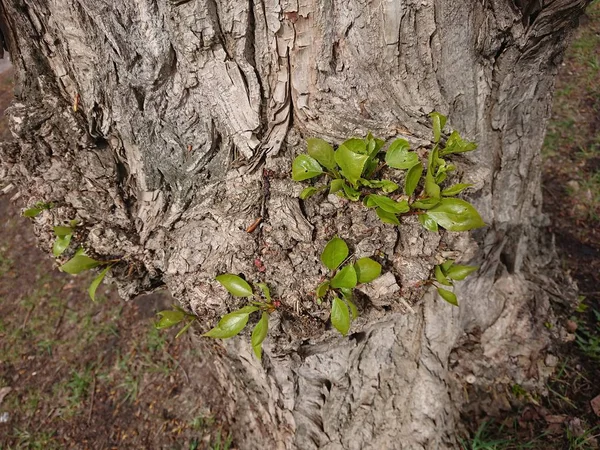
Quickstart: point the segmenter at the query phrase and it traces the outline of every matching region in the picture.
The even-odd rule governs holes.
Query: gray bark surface
[[[203,355],[196,374],[206,378],[206,389],[200,393],[231,421],[239,448],[316,449],[454,449],[461,407],[468,408],[473,393],[499,391],[510,382],[536,388],[548,373],[539,357],[560,334],[560,326],[549,330],[543,324],[553,320],[552,304],[570,298],[553,263],[552,240],[542,229],[547,220],[541,213],[540,153],[557,65],[586,0],[558,0],[543,2],[421,0],[362,1],[212,0],[1,0],[2,30],[16,69],[17,92],[9,114],[15,141],[2,144],[0,173],[28,205],[41,200],[57,204],[34,221],[41,245],[51,249],[52,226],[78,216],[84,223],[75,239],[99,259],[124,258],[111,272],[124,298],[166,286],[183,305],[199,316],[202,330],[210,329],[221,315],[244,304],[227,296],[213,278],[227,271],[269,282],[284,305],[273,315],[262,364],[251,355],[248,333],[223,343],[197,339]],[[478,151],[456,158],[462,180],[476,185],[470,197],[489,227],[470,233],[427,233],[411,218],[397,228],[384,224],[361,206],[321,195],[302,203],[296,198],[302,187],[288,177],[293,157],[305,148],[304,137],[317,136],[337,143],[349,136],[405,137],[417,147],[431,145],[428,113],[435,110],[448,115],[450,127],[480,144]],[[335,233],[348,241],[359,257],[383,252],[387,274],[377,287],[359,297],[360,316],[347,339],[327,325],[328,308],[316,306],[311,294],[324,273],[317,256]],[[440,257],[455,254],[463,261],[481,265],[481,271],[457,287],[461,307],[452,307],[416,283],[427,278]],[[245,228],[262,216],[262,227],[251,235]],[[257,257],[267,270],[258,271]]]

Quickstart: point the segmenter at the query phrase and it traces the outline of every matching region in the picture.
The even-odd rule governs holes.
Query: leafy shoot
[[[331,276],[317,287],[316,292],[317,303],[321,304],[323,299],[329,294],[331,298],[331,324],[344,336],[348,333],[352,321],[358,317],[358,310],[353,301],[353,289],[359,284],[369,283],[380,276],[382,268],[378,262],[368,257],[363,257],[353,263],[347,262],[351,259],[347,244],[340,238],[336,236],[327,243],[321,255],[321,263],[331,271]]]
[[[434,278],[427,281],[430,283],[437,283],[446,286],[453,286],[455,281],[461,281],[480,268],[477,266],[471,266],[454,264],[454,260],[449,259],[443,263],[434,267]],[[436,285],[439,296],[454,306],[458,306],[458,301],[456,295],[451,291]]]
[[[447,118],[436,111],[430,115],[434,137],[434,146],[429,152],[425,168],[416,151],[411,151],[409,142],[403,139],[396,139],[383,151],[385,142],[369,134],[365,139],[350,138],[335,148],[320,138],[308,138],[307,143],[307,153],[296,157],[292,165],[292,178],[296,181],[305,181],[326,176],[328,181],[323,185],[306,187],[300,194],[300,199],[305,200],[320,192],[326,191],[352,201],[362,201],[367,208],[374,208],[379,219],[386,224],[400,225],[400,219],[405,215],[418,215],[421,225],[429,231],[437,232],[440,226],[449,231],[466,231],[486,226],[475,207],[463,200],[454,197],[472,185],[461,183],[442,188],[450,173],[456,170],[456,166],[443,158],[448,155],[473,151],[478,147],[475,143],[463,140],[457,131],[453,131],[444,144],[441,139]],[[384,167],[405,171],[403,194],[396,193],[400,186],[392,180],[375,178]]]
[[[255,292],[250,284],[240,276],[232,274],[223,274],[216,277],[216,279],[229,293],[235,297],[242,297],[254,299],[249,304],[222,317],[216,326],[202,336],[223,339],[227,339],[236,336],[244,329],[248,322],[250,314],[256,312],[260,312],[261,316],[257,324],[254,326],[251,337],[251,342],[254,354],[260,361],[262,357],[262,344],[267,335],[268,331],[269,314],[273,312],[280,306],[280,301],[272,299],[270,289],[266,283],[255,283],[254,285],[258,290],[262,299]]]

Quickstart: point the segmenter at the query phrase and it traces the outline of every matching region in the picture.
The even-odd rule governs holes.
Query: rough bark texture
[[[229,298],[212,280],[222,272],[244,273],[248,279],[266,279],[284,304],[274,315],[262,364],[252,357],[247,334],[224,343],[197,341],[205,351],[197,373],[208,379],[206,393],[234,423],[240,448],[314,449],[453,448],[460,408],[468,403],[468,392],[490,391],[510,382],[535,387],[546,371],[538,356],[551,344],[550,332],[543,324],[552,320],[551,301],[568,297],[553,280],[552,241],[539,230],[546,220],[541,214],[540,153],[556,67],[586,0],[527,1],[493,0],[288,1],[284,0],[2,0],[2,29],[17,71],[17,99],[10,112],[15,141],[1,145],[2,174],[28,203],[44,200],[58,205],[34,221],[43,246],[51,247],[53,225],[76,216],[84,220],[76,240],[99,258],[124,258],[112,271],[124,298],[165,286],[209,328],[220,315],[241,304]],[[369,131],[383,138],[406,137],[416,146],[430,144],[429,111],[447,113],[451,127],[479,143],[480,150],[456,159],[463,179],[477,186],[472,198],[489,227],[467,235],[426,233],[411,219],[396,228],[382,224],[361,206],[322,196],[300,203],[296,196],[302,187],[288,177],[292,157],[303,150],[303,137],[316,136],[337,142],[351,135],[363,136]],[[359,257],[381,252],[387,274],[383,284],[359,297],[361,316],[346,339],[327,327],[328,310],[315,305],[310,295],[323,273],[317,255],[334,233],[346,239]],[[447,251],[483,268],[458,288],[461,307],[455,308],[416,286]],[[258,217],[264,217],[260,230],[250,235],[244,230]],[[261,274],[254,263],[257,257],[267,269]]]

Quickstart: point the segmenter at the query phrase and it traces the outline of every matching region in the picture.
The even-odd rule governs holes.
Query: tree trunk
[[[448,0],[324,1],[143,0],[2,0],[2,30],[17,72],[16,100],[9,112],[15,141],[2,144],[0,170],[27,204],[49,200],[57,205],[34,220],[41,245],[51,249],[52,225],[77,217],[84,220],[75,240],[99,259],[123,258],[111,273],[125,299],[164,286],[200,320],[200,332],[214,326],[219,316],[244,304],[227,296],[213,279],[222,272],[242,273],[250,280],[266,280],[283,303],[272,319],[262,364],[251,355],[248,333],[221,343],[198,337],[196,344],[204,351],[197,375],[206,377],[206,392],[200,393],[231,420],[239,448],[314,449],[454,448],[462,410],[468,411],[475,395],[498,399],[510,382],[533,388],[542,385],[548,370],[540,360],[561,328],[543,326],[554,321],[551,302],[570,298],[568,289],[556,282],[552,242],[543,229],[547,220],[541,213],[541,149],[557,65],[587,0],[486,0],[465,2]],[[398,227],[383,224],[361,205],[322,196],[299,202],[300,184],[290,181],[291,159],[305,148],[304,137],[317,136],[336,143],[350,136],[406,137],[416,147],[432,144],[428,113],[435,110],[448,115],[450,127],[479,144],[479,150],[457,158],[463,180],[476,186],[470,197],[489,226],[472,233],[429,233],[410,217]],[[323,273],[318,257],[326,242],[336,234],[347,240],[358,256],[383,252],[389,291],[359,296],[360,318],[353,323],[349,339],[329,327],[327,307],[317,306],[311,296]],[[446,304],[432,290],[414,287],[429,276],[440,255],[450,252],[481,267],[478,273],[458,286],[459,308]],[[262,216],[262,227],[250,234],[245,228]]]

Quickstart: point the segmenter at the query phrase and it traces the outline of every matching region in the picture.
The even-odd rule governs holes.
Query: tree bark
[[[508,383],[539,388],[548,372],[541,357],[562,331],[543,326],[554,321],[552,303],[569,302],[569,286],[553,263],[554,252],[541,210],[541,151],[557,65],[587,0],[457,2],[450,0],[389,1],[173,0],[2,0],[2,31],[17,72],[16,100],[9,112],[15,141],[2,144],[0,170],[27,204],[49,200],[57,205],[34,221],[41,245],[51,249],[53,224],[78,217],[84,221],[75,240],[99,259],[123,258],[111,273],[124,299],[164,286],[209,329],[221,315],[244,304],[228,297],[213,279],[222,272],[243,273],[248,279],[268,281],[283,304],[273,316],[262,364],[252,356],[247,333],[223,343],[196,339],[204,354],[197,373],[207,378],[204,396],[231,421],[239,448],[314,449],[455,448],[461,410],[470,410],[474,394],[498,398]],[[362,206],[323,196],[301,202],[296,198],[302,186],[290,180],[291,159],[304,150],[304,137],[317,136],[336,143],[351,135],[408,139],[415,147],[432,145],[428,113],[435,109],[449,116],[449,126],[479,144],[479,150],[457,158],[463,180],[476,186],[470,197],[489,226],[472,233],[428,233],[409,217],[399,228],[383,224]],[[336,234],[347,240],[358,256],[384,255],[388,289],[359,296],[360,318],[353,323],[350,338],[343,338],[327,324],[328,312],[310,297],[323,273],[318,257],[325,243]],[[449,254],[482,266],[477,274],[458,286],[459,308],[451,307],[417,282],[427,279],[440,256]],[[261,216],[262,226],[251,235],[245,228]]]

